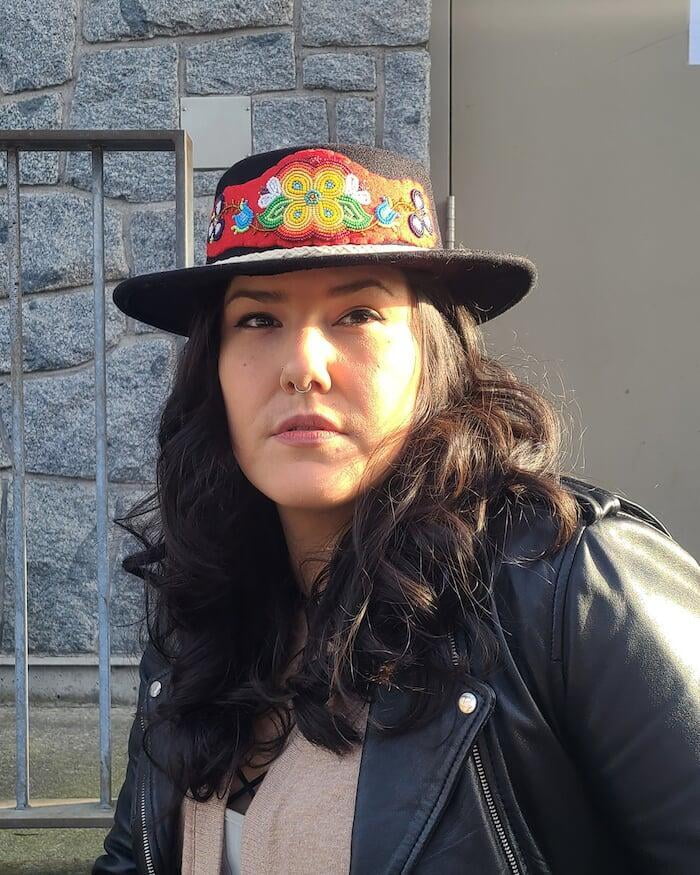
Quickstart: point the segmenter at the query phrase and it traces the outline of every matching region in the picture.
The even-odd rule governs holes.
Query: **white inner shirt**
[[[225,839],[223,861],[221,875],[241,875],[241,836],[245,815],[226,807],[225,814]]]

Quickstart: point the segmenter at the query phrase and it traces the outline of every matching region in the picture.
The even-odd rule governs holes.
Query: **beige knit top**
[[[356,792],[363,746],[357,746],[348,754],[341,756],[308,742],[295,724],[282,752],[270,765],[246,811],[241,838],[241,875],[348,875]],[[225,813],[229,793],[225,792],[220,800],[215,793],[207,803],[198,803],[188,794],[183,798],[180,821],[183,841],[182,875],[209,875],[224,872]],[[369,703],[360,702],[350,720],[363,737],[366,731]]]

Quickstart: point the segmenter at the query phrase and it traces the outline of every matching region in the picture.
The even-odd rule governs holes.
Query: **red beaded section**
[[[432,219],[432,210],[422,184],[409,178],[392,179],[373,173],[340,153],[327,149],[305,149],[289,154],[259,177],[241,184],[228,186],[215,199],[208,234],[207,257],[217,257],[233,247],[260,248],[339,244],[405,244],[430,248],[439,245]]]

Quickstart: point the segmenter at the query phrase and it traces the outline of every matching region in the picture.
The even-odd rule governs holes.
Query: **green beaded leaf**
[[[282,223],[286,206],[290,203],[289,199],[282,195],[280,195],[271,201],[263,213],[259,214],[258,219],[261,225],[268,229],[275,229]]]
[[[362,230],[366,228],[371,224],[372,218],[355,199],[346,195],[341,195],[338,199],[343,208],[344,220],[346,227],[353,230]]]

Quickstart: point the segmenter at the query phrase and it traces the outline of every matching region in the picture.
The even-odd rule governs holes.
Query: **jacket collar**
[[[446,700],[441,710],[427,725],[395,737],[380,737],[371,721],[395,724],[410,705],[410,693],[384,687],[378,688],[371,703],[358,781],[353,825],[350,875],[371,872],[381,875],[393,875],[404,871],[415,862],[450,796],[476,735],[492,713],[495,702],[494,690],[487,684],[470,676],[456,699]],[[476,708],[467,714],[460,707],[460,695],[471,692],[476,700]]]
[[[452,699],[445,699],[443,706],[427,725],[395,737],[379,735],[373,724],[397,724],[411,704],[411,695],[394,687],[377,686],[370,705],[358,781],[352,830],[350,875],[361,875],[369,871],[381,875],[391,875],[405,871],[414,863],[437,822],[459,776],[477,734],[493,712],[496,697],[492,687],[472,675],[466,677],[463,689]],[[184,799],[179,829],[198,811],[197,823],[209,820],[216,837],[215,846],[220,847],[227,795],[220,801],[215,794],[208,806]],[[460,697],[465,693],[472,693],[476,701],[474,709],[466,712],[460,708]],[[154,775],[149,762],[145,767],[154,780],[151,793],[160,790],[158,772]],[[167,687],[169,679],[169,669],[154,675]],[[160,807],[167,800],[163,797],[157,801]],[[187,850],[180,845],[179,852]]]

